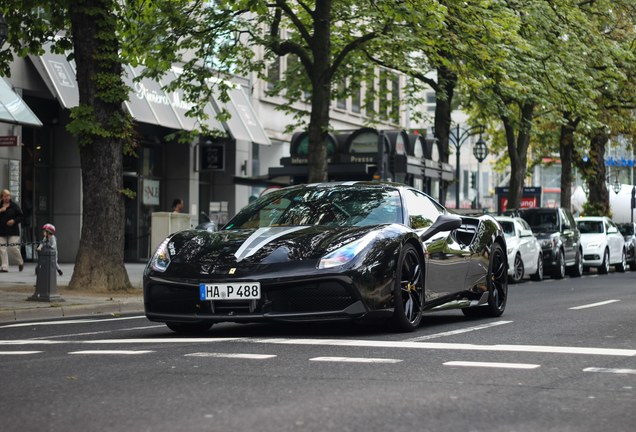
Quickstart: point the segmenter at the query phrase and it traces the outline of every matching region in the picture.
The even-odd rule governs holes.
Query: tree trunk
[[[561,207],[571,210],[572,169],[573,162],[574,140],[574,134],[579,122],[579,119],[572,119],[570,113],[564,113],[564,117],[567,121],[567,123],[561,126],[560,141],[561,175],[560,183],[561,193],[560,203]]]
[[[452,111],[452,102],[457,81],[457,76],[447,68],[440,66],[437,70],[439,87],[436,90],[436,103],[434,125],[434,133],[437,140],[437,144],[441,162],[448,163],[450,154],[449,143],[449,138],[452,119],[451,115]],[[440,203],[445,204],[449,183],[440,180],[440,193],[439,197]],[[456,178],[454,182],[459,182],[460,178]]]
[[[590,139],[590,148],[589,159],[585,166],[584,175],[588,183],[589,189],[588,200],[584,207],[584,212],[585,216],[611,216],[609,201],[609,193],[606,184],[606,171],[604,158],[606,145],[609,139],[604,129],[600,128],[592,131]]]
[[[316,3],[314,23],[314,59],[313,69],[310,74],[310,79],[312,83],[311,110],[308,137],[309,141],[308,158],[309,169],[308,178],[309,183],[326,181],[328,179],[327,146],[325,142],[325,135],[329,127],[329,109],[331,101],[331,78],[329,73],[331,57],[331,41],[330,37],[331,13],[332,4],[331,0],[322,0]]]
[[[520,108],[520,124],[516,138],[514,127],[508,117],[502,117],[511,165],[511,174],[510,179],[507,210],[518,210],[520,206],[527,166],[527,154],[533,117],[534,107],[534,103],[524,103]]]
[[[122,164],[124,140],[130,129],[130,121],[123,109],[123,102],[127,97],[128,91],[121,78],[122,69],[118,53],[119,44],[116,36],[115,19],[110,13],[114,8],[114,0],[77,0],[70,5],[72,31],[79,92],[79,106],[72,111],[73,120],[70,127],[78,138],[82,173],[82,228],[78,254],[69,288],[86,288],[98,291],[119,291],[132,289],[124,264],[124,221],[123,170]]]

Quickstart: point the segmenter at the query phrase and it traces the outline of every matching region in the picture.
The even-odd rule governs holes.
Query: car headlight
[[[170,238],[167,238],[160,244],[155,253],[151,261],[151,268],[156,271],[162,272],[166,271],[171,261],[170,256],[169,249],[168,245],[170,241]]]
[[[512,253],[513,249],[512,247],[508,247],[507,249],[507,253],[508,255]]]
[[[376,235],[375,233],[369,233],[361,238],[346,244],[322,257],[318,265],[319,269],[331,268],[343,265],[351,261],[363,251]]]
[[[556,245],[556,239],[543,239],[545,240],[541,240],[541,247],[544,248],[550,248]]]

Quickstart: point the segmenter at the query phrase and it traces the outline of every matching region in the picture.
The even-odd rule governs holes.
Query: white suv
[[[608,274],[610,265],[614,265],[617,271],[624,272],[626,267],[626,253],[623,235],[619,231],[615,223],[607,217],[603,216],[594,217],[590,216],[588,217],[580,217],[576,220],[578,228],[581,234],[581,241],[583,252],[583,262],[584,270],[588,271],[590,267],[597,267],[599,274]]]

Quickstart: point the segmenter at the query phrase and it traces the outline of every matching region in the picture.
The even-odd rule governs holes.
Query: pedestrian
[[[57,240],[55,235],[56,231],[55,226],[48,223],[42,226],[43,232],[43,239],[37,249],[38,252],[42,250],[44,247],[48,247],[52,248],[55,252],[55,257],[56,261],[55,263],[57,272],[60,276],[64,275],[58,263],[57,246]]]
[[[183,211],[184,204],[183,200],[179,198],[175,198],[173,201],[172,206],[172,212],[177,213],[181,213],[182,209]]]
[[[0,212],[0,272],[8,272],[9,262],[9,252],[19,264],[19,271],[23,271],[24,267],[24,263],[20,249],[20,225],[23,220],[23,213],[19,205],[11,200],[11,192],[4,188],[1,193]]]

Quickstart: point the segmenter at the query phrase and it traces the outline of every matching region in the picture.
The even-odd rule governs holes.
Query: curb
[[[44,318],[46,319],[97,315],[110,314],[139,313],[144,313],[144,307],[142,298],[123,301],[115,301],[92,304],[63,305],[57,303],[49,307],[43,307],[0,311],[0,323],[5,323],[34,320]]]

